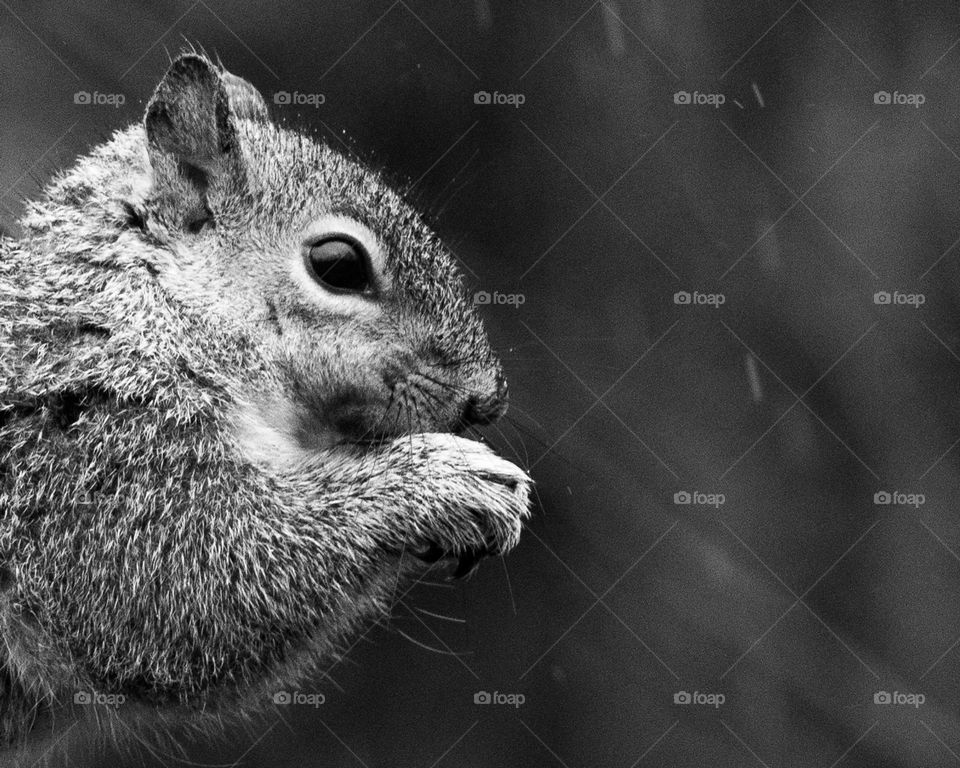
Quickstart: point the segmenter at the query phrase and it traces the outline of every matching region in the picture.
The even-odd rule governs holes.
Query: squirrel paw
[[[402,505],[400,527],[403,534],[402,548],[428,562],[435,562],[445,557],[457,558],[459,562],[454,577],[461,577],[472,571],[480,559],[487,554],[504,554],[518,543],[524,518],[528,517],[532,481],[524,471],[511,462],[498,456],[485,444],[446,433],[422,433],[394,440],[388,452],[391,469],[384,478],[388,483],[398,476],[411,495],[409,503]]]

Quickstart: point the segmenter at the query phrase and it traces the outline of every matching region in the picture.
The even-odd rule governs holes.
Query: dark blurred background
[[[71,4],[0,0],[0,223],[14,235],[24,199],[36,196],[50,174],[118,128],[137,120],[170,55],[188,43],[201,45],[267,95],[293,94],[272,113],[386,169],[404,185],[463,262],[472,290],[497,294],[482,310],[512,382],[512,413],[490,439],[531,471],[538,483],[538,511],[519,549],[457,587],[419,585],[338,664],[300,690],[326,696],[321,706],[288,705],[254,725],[178,754],[108,755],[87,765],[398,766],[935,766],[960,763],[960,520],[958,265],[960,261],[960,9],[955,2],[748,2],[420,0],[262,4],[234,1]],[[523,705],[473,703],[480,691],[524,696]]]

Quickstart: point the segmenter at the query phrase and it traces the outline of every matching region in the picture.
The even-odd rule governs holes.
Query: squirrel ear
[[[267,105],[261,94],[249,82],[218,67],[204,56],[189,52],[175,59],[157,87],[147,107],[144,120],[151,160],[156,171],[166,164],[155,156],[158,150],[173,157],[182,170],[192,175],[198,170],[206,176],[237,168],[241,161],[234,118],[268,121]]]
[[[177,58],[171,65],[158,86],[147,107],[144,122],[152,161],[157,149],[172,156],[178,163],[208,173],[215,173],[231,153],[236,153],[236,130],[232,123],[227,91],[220,73],[210,61],[196,54],[187,54]]]
[[[223,70],[221,74],[222,80],[225,87],[231,112],[237,117],[266,123],[269,119],[267,104],[260,92],[248,81],[229,72]]]
[[[237,133],[236,118],[266,121],[268,117],[266,103],[255,87],[245,80],[227,72],[202,55],[187,53],[174,60],[156,89],[147,107],[144,120],[149,156],[157,189],[171,202],[187,228],[202,226],[211,217],[206,197],[210,185],[220,180],[239,186],[246,185],[246,176]]]

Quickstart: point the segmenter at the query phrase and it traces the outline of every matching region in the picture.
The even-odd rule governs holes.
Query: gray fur
[[[76,718],[94,719],[109,733],[188,719],[199,728],[270,705],[269,692],[334,655],[347,635],[388,608],[398,573],[411,574],[424,566],[401,552],[436,546],[456,554],[483,547],[497,554],[515,546],[528,508],[529,477],[479,443],[452,434],[466,421],[496,419],[506,407],[502,373],[449,254],[416,214],[380,177],[321,144],[272,124],[254,87],[194,53],[176,58],[147,108],[145,123],[119,132],[51,184],[40,202],[29,204],[21,241],[0,240],[0,706],[0,743],[41,745]],[[372,230],[384,253],[382,296],[373,302],[329,301],[291,278],[305,226],[336,213]],[[71,705],[75,690],[124,695],[127,703],[114,711]]]

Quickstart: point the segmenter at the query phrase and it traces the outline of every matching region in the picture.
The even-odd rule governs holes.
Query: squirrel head
[[[150,183],[124,204],[146,243],[150,269],[175,301],[244,337],[258,348],[265,372],[251,388],[248,381],[236,381],[236,394],[245,405],[235,413],[240,437],[252,454],[382,440],[407,433],[453,431],[495,420],[505,410],[506,388],[500,365],[467,298],[453,257],[413,208],[376,173],[313,139],[270,122],[265,100],[251,84],[192,52],[175,59],[149,102],[144,119]]]

